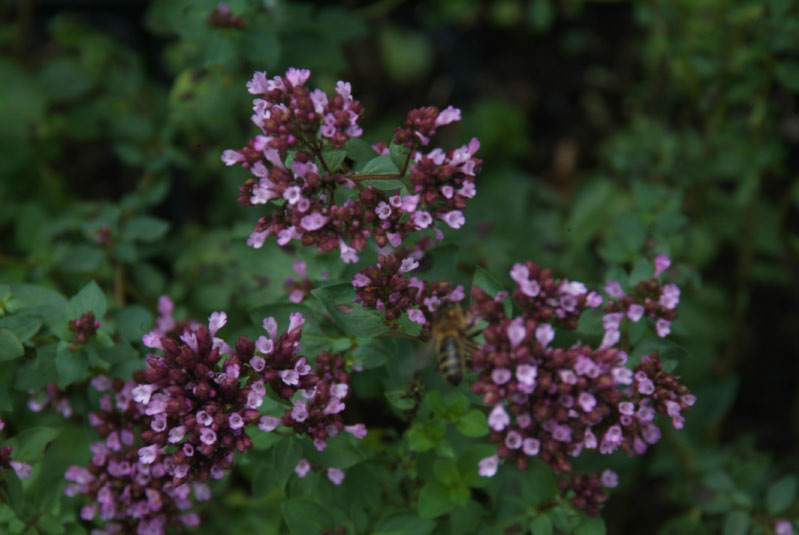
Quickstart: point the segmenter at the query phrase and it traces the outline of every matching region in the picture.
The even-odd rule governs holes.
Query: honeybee
[[[432,335],[438,357],[438,369],[451,384],[457,386],[464,377],[466,368],[466,348],[469,336],[466,334],[467,324],[466,318],[460,305],[456,302],[444,301],[434,313],[432,328]]]

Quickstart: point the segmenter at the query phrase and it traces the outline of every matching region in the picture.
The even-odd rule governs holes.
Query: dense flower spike
[[[159,302],[160,319],[143,340],[146,345],[164,353],[147,355],[148,368],[134,373],[134,380],[126,383],[98,376],[91,382],[98,391],[114,391],[101,397],[101,411],[90,415],[90,421],[104,440],[92,446],[94,457],[89,468],[71,467],[66,476],[72,483],[66,493],[86,495],[91,502],[82,511],[83,518],[90,521],[99,511],[101,519],[108,522],[104,533],[114,533],[119,529],[145,533],[162,533],[170,525],[196,526],[200,520],[196,514],[182,512],[191,507],[190,492],[200,501],[211,496],[203,481],[222,478],[233,465],[235,454],[253,447],[245,427],[256,423],[263,431],[271,431],[282,421],[259,413],[268,385],[282,400],[293,400],[293,408],[287,409],[282,423],[310,436],[318,450],[324,449],[327,439],[344,430],[362,439],[366,432],[364,425],[345,426],[341,414],[350,387],[341,356],[322,353],[316,361],[317,375],[298,350],[304,319],[300,313],[291,314],[288,329],[278,336],[276,319],[267,317],[262,324],[266,333],[254,342],[241,336],[233,348],[215,335],[226,323],[226,314],[217,311],[209,317],[208,325],[186,326],[180,338],[176,338],[172,302],[164,296]],[[344,472],[329,475],[340,483]]]
[[[473,367],[479,374],[471,388],[492,408],[488,417],[492,440],[497,446],[497,454],[480,461],[479,474],[489,477],[495,473],[500,460],[508,459],[523,470],[531,457],[536,457],[561,474],[570,474],[572,469],[570,459],[585,450],[596,450],[605,455],[621,449],[630,455],[642,454],[662,436],[655,420],[656,413],[670,418],[674,427],[680,430],[684,422],[683,413],[694,404],[695,398],[676,378],[662,369],[659,356],[655,353],[643,356],[637,366],[627,367],[627,353],[604,343],[597,349],[578,343],[567,348],[552,347],[557,337],[555,328],[574,328],[583,309],[600,305],[603,299],[580,283],[553,279],[548,271],[528,262],[513,266],[511,276],[517,285],[513,293],[524,315],[513,319],[507,318],[499,301],[478,288],[472,287],[472,312],[490,323],[483,331],[485,342],[471,353]],[[571,492],[573,505],[595,515],[605,496],[598,488],[617,486],[618,477],[608,471],[601,475],[573,475],[561,480],[562,490]],[[674,291],[659,291],[659,296],[674,296]],[[611,287],[608,292],[613,298],[617,288]],[[649,284],[648,291],[660,288]]]
[[[353,175],[340,161],[327,158],[329,149],[341,148],[349,139],[362,135],[357,122],[362,112],[361,104],[352,98],[350,83],[338,82],[335,96],[330,97],[318,89],[311,91],[304,86],[311,71],[291,68],[283,75],[268,80],[263,72],[257,72],[247,86],[250,93],[255,95],[252,120],[263,131],[241,150],[225,150],[221,160],[227,165],[240,164],[255,176],[241,187],[240,203],[245,206],[271,203],[278,209],[260,218],[248,240],[248,245],[260,249],[268,236],[275,236],[280,246],[295,240],[324,252],[337,250],[345,263],[355,262],[370,236],[381,249],[388,246],[398,247],[408,235],[430,228],[438,238],[441,232],[432,224],[437,220],[452,228],[460,228],[465,222],[463,211],[467,200],[476,194],[474,181],[482,162],[473,156],[480,147],[476,138],[461,148],[447,151],[437,148],[424,155],[417,150],[428,143],[436,128],[460,120],[460,111],[451,107],[441,112],[435,107],[416,110],[409,115],[407,135],[398,133],[394,142],[408,147],[403,168],[398,175]],[[409,194],[403,194],[401,189],[385,190],[359,184],[364,179],[401,179],[409,168]],[[357,187],[357,194],[339,203],[337,189],[351,190]],[[296,151],[290,163],[287,158],[289,149]]]

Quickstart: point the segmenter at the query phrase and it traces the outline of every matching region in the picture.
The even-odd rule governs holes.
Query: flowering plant
[[[109,306],[105,290],[92,281],[68,300],[56,291],[24,284],[10,284],[3,290],[0,359],[12,361],[35,351],[38,355],[18,370],[30,411],[81,436],[82,451],[67,451],[74,438],[61,440],[55,425],[20,433],[0,450],[0,496],[18,523],[48,532],[60,521],[96,535],[188,533],[224,529],[214,510],[218,502],[235,508],[235,495],[278,504],[274,533],[521,533],[603,533],[602,513],[615,487],[626,484],[617,459],[644,456],[666,437],[679,437],[698,399],[676,373],[672,328],[679,334],[680,268],[654,241],[627,272],[585,283],[518,257],[497,280],[483,268],[458,260],[453,240],[467,231],[471,204],[482,190],[478,139],[436,148],[440,129],[461,121],[460,109],[429,106],[411,110],[389,139],[368,144],[360,124],[366,112],[348,82],[339,81],[332,92],[308,88],[311,70],[291,68],[276,77],[257,71],[245,86],[253,99],[251,120],[259,132],[242,147],[221,152],[224,165],[241,167],[238,205],[257,222],[239,237],[259,271],[258,285],[268,287],[270,278],[287,276],[272,300],[254,292],[247,307],[213,308],[205,323],[177,315],[181,296],[159,295],[155,319],[145,305],[124,306],[124,292]],[[53,501],[66,506],[50,516],[27,510],[23,498],[48,461],[43,454],[51,443],[60,475]],[[146,230],[130,231],[126,215],[91,231],[96,242],[113,254],[129,235],[147,236]],[[247,23],[221,4],[207,20],[216,27],[240,31]],[[775,519],[777,529],[787,533],[786,520]],[[80,429],[84,415],[91,432]]]

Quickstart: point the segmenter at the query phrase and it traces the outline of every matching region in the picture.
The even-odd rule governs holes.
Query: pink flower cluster
[[[410,166],[411,194],[402,195],[400,188],[386,191],[359,183],[370,175],[357,176],[328,163],[324,156],[327,149],[341,147],[348,139],[362,135],[357,123],[362,110],[359,102],[352,99],[350,83],[339,82],[333,99],[317,88],[312,92],[304,86],[311,72],[292,68],[282,77],[267,79],[265,73],[258,72],[248,84],[249,91],[255,95],[253,121],[264,133],[250,140],[247,146],[239,150],[226,150],[221,157],[226,165],[240,164],[255,175],[241,187],[240,203],[245,206],[272,203],[276,210],[260,218],[248,240],[248,245],[260,249],[268,236],[275,235],[280,246],[295,240],[324,252],[338,250],[344,263],[355,262],[371,236],[379,247],[398,247],[409,234],[431,228],[440,237],[440,231],[434,227],[434,220],[440,220],[452,228],[459,228],[466,222],[462,212],[467,200],[475,195],[474,181],[482,162],[473,156],[480,147],[476,138],[463,147],[447,151],[437,148],[424,155],[416,149],[427,144],[435,128],[460,119],[460,112],[451,107],[439,112],[436,107],[413,110],[409,116],[412,132],[406,143],[410,148],[404,167]],[[336,190],[343,187],[350,190],[357,187],[357,196],[336,204]],[[373,179],[402,179],[399,173],[391,177],[382,175]],[[290,149],[296,151],[290,163],[287,156]]]
[[[542,269],[535,263],[528,261],[523,264],[519,263],[515,264],[510,273],[511,277],[516,283],[516,287],[513,293],[513,297],[520,306],[525,316],[540,322],[550,323],[566,329],[575,329],[580,315],[585,308],[596,308],[602,304],[602,297],[594,291],[589,292],[584,284],[579,282],[553,278],[549,269]]]
[[[510,274],[517,284],[513,294],[525,315],[513,319],[507,318],[499,302],[478,288],[472,287],[473,312],[490,323],[483,331],[485,342],[471,353],[472,365],[479,375],[472,388],[491,409],[488,419],[492,440],[498,447],[497,455],[482,460],[479,473],[488,477],[495,473],[501,459],[509,459],[523,470],[534,455],[563,475],[572,471],[570,459],[587,450],[596,450],[605,455],[620,449],[631,455],[642,454],[662,436],[655,422],[655,414],[667,415],[678,430],[684,424],[683,412],[695,403],[695,397],[672,375],[663,371],[657,353],[645,355],[637,366],[627,367],[627,354],[613,347],[594,348],[579,343],[567,348],[552,347],[556,327],[569,328],[575,325],[584,306],[598,306],[602,299],[579,283],[552,279],[548,272],[529,262],[515,265]],[[568,482],[588,512],[596,511],[600,502],[592,479],[572,479]]]
[[[208,324],[185,329],[179,339],[172,335],[171,300],[161,299],[161,320],[155,329],[143,337],[144,344],[163,353],[147,355],[148,367],[135,373],[133,382],[110,381],[101,376],[91,382],[100,391],[114,387],[116,408],[108,394],[101,401],[102,412],[90,414],[90,422],[105,441],[92,447],[96,457],[89,468],[71,467],[66,477],[79,485],[67,488],[71,494],[82,493],[91,499],[84,516],[88,521],[99,511],[103,520],[112,521],[106,528],[110,534],[118,525],[135,526],[140,532],[163,533],[164,527],[178,520],[189,526],[199,524],[199,516],[171,514],[168,505],[178,512],[190,507],[188,483],[222,478],[233,465],[234,454],[253,447],[245,426],[257,423],[262,430],[270,430],[271,417],[258,412],[269,387],[284,400],[296,398],[293,409],[287,411],[286,424],[313,437],[316,447],[323,450],[326,438],[344,430],[362,438],[365,433],[363,425],[345,426],[340,414],[349,389],[343,359],[337,355],[321,354],[317,362],[318,376],[298,352],[304,319],[301,314],[291,314],[288,330],[278,336],[276,319],[267,317],[263,323],[266,334],[254,341],[241,336],[233,348],[215,335],[226,322],[226,314],[219,312],[211,314]]]
[[[73,340],[70,342],[69,349],[74,352],[77,348],[88,343],[91,338],[96,334],[100,324],[95,318],[93,311],[84,312],[77,320],[69,320],[68,327],[74,334]]]
[[[344,400],[350,395],[349,376],[345,369],[344,359],[340,355],[323,352],[317,357],[316,364],[317,379],[312,388],[300,389],[300,396],[295,398],[290,409],[285,410],[283,417],[265,416],[260,419],[259,428],[264,431],[271,431],[280,425],[291,427],[296,433],[305,434],[312,438],[314,446],[321,452],[325,449],[327,439],[345,431],[360,439],[365,437],[367,430],[363,424],[345,425],[341,413],[346,407]],[[304,365],[304,358],[301,366],[310,371],[310,366]]]
[[[133,392],[138,383],[116,379],[112,382],[104,376],[98,376],[92,383],[95,388],[105,393],[100,400],[100,410],[89,414],[89,423],[96,428],[102,440],[91,445],[93,456],[88,467],[70,466],[64,477],[69,481],[64,492],[69,496],[80,494],[88,498],[90,502],[81,509],[81,518],[89,522],[98,515],[106,523],[103,529],[92,531],[98,535],[110,535],[129,533],[163,535],[168,527],[195,526],[200,523],[199,514],[189,511],[193,506],[191,495],[198,501],[210,499],[210,491],[206,485],[198,483],[174,485],[174,463],[165,460],[153,462],[139,454],[141,443],[137,436],[138,431],[152,419],[147,413],[146,406],[135,401]]]
[[[655,329],[658,336],[664,338],[671,333],[671,323],[677,316],[676,308],[680,298],[680,289],[675,283],[661,284],[658,279],[662,272],[670,266],[670,260],[667,255],[661,254],[655,258],[655,273],[652,279],[638,283],[629,295],[625,293],[617,281],[607,280],[605,288],[605,292],[610,298],[604,309],[603,326],[605,330],[605,335],[602,343],[602,347],[610,347],[616,344],[620,338],[620,325],[625,318],[634,323],[638,321],[645,316],[655,320]]]
[[[420,324],[425,330],[429,330],[434,312],[443,301],[460,302],[465,296],[463,286],[459,285],[453,289],[448,281],[440,280],[432,283],[413,277],[408,278],[405,274],[411,272],[420,266],[418,259],[423,255],[419,249],[409,254],[401,252],[396,254],[380,255],[376,265],[366,267],[352,277],[356,294],[355,302],[360,303],[365,307],[384,311],[386,321],[395,325],[402,314],[406,313],[410,321]]]

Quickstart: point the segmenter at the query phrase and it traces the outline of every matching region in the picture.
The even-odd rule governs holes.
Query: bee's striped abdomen
[[[463,350],[461,345],[455,336],[445,336],[442,340],[439,346],[438,363],[439,370],[450,383],[457,386],[463,378]]]

